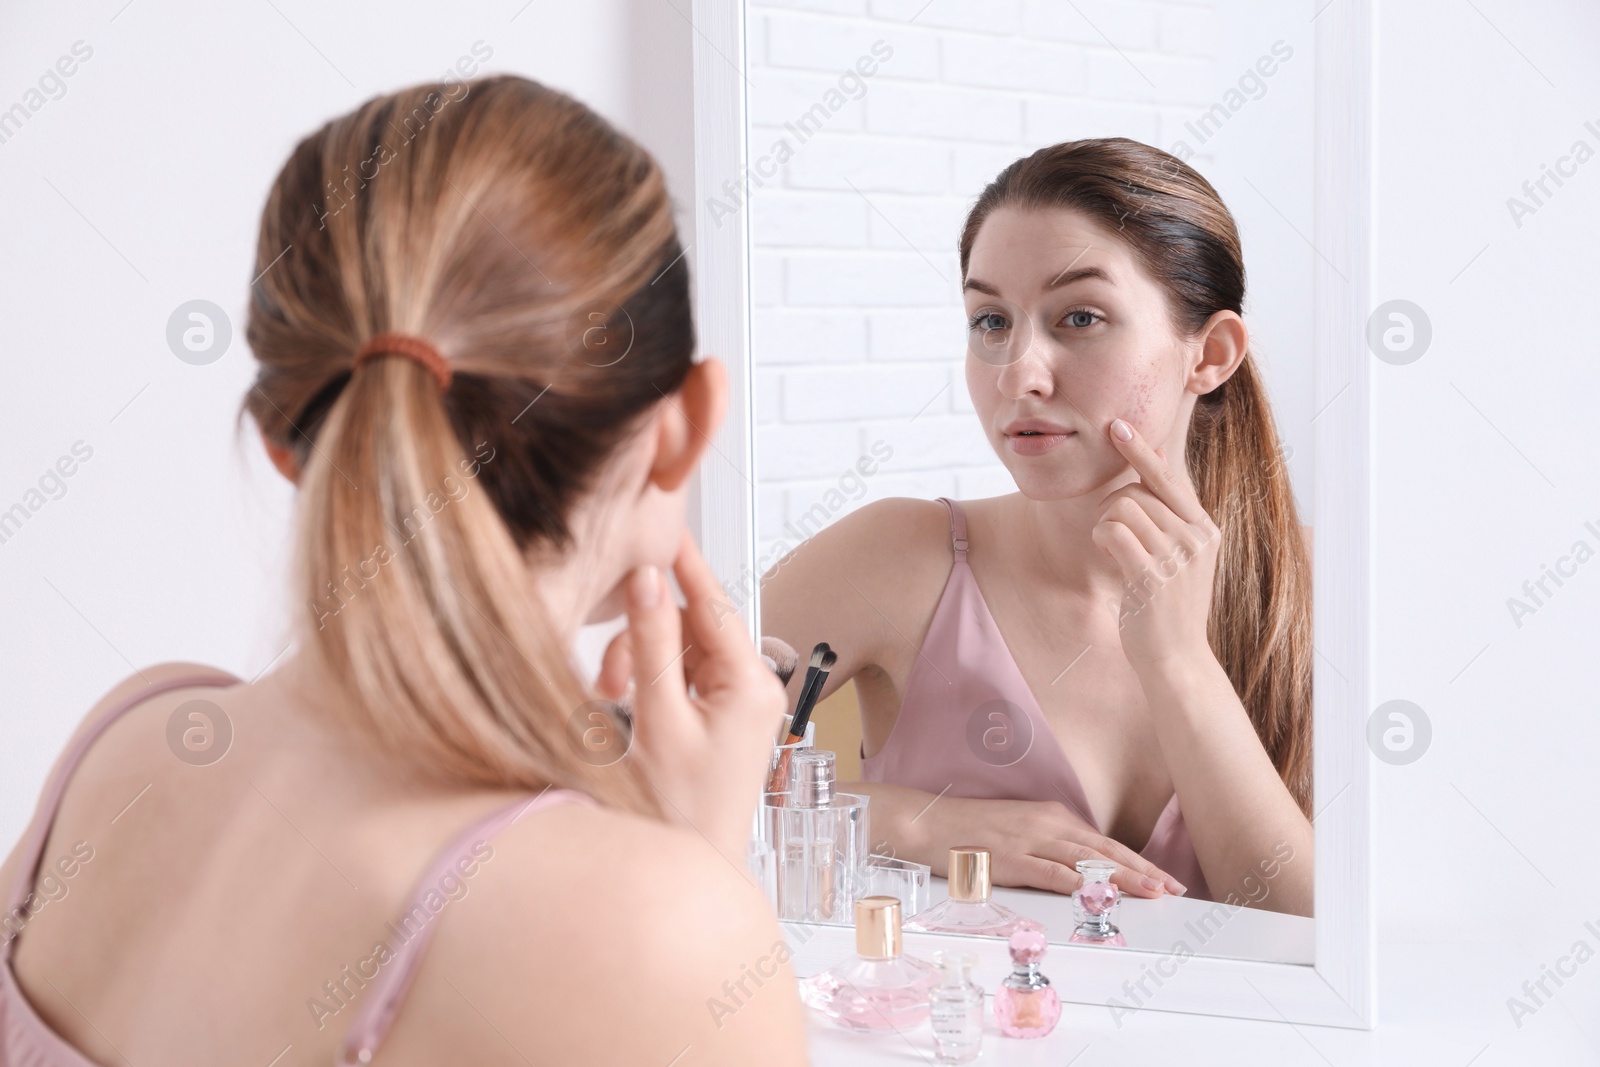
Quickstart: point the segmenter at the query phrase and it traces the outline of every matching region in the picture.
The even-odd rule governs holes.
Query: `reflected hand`
[[[1146,898],[1186,892],[1184,885],[1130,848],[1100,833],[1065,804],[1053,801],[998,800],[945,797],[929,808],[928,815],[938,812],[936,837],[960,844],[975,844],[991,849],[991,878],[995,885],[1030,887],[1069,895],[1083,883],[1074,866],[1080,860],[1109,860],[1118,866],[1111,880],[1124,894]],[[946,855],[934,855],[936,871],[948,861]]]
[[[1127,421],[1115,419],[1107,434],[1141,479],[1116,489],[1103,501],[1099,521],[1090,534],[1095,543],[1115,561],[1124,578],[1124,595],[1118,610],[1122,649],[1137,673],[1162,663],[1211,656],[1207,628],[1221,530],[1206,512],[1188,479],[1172,469],[1161,452],[1153,449]]]

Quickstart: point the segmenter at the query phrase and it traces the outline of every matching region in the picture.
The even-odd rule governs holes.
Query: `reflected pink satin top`
[[[472,855],[474,845],[488,841],[526,813],[565,802],[595,804],[586,794],[553,788],[530,799],[522,797],[468,825],[439,850],[418,879],[409,898],[414,907],[403,912],[398,923],[389,923],[392,958],[361,992],[352,1023],[343,1041],[339,1064],[362,1064],[368,1062],[386,1037],[399,1012],[438,922],[417,923],[416,909],[432,914],[425,901],[446,874],[453,874],[458,859]],[[49,1027],[23,993],[10,963],[16,939],[10,922],[0,929],[0,1067],[100,1067]],[[37,817],[21,844],[19,876],[9,890],[4,920],[27,912],[41,857],[68,780],[93,741],[118,717],[142,701],[171,690],[219,685],[214,676],[177,678],[150,686],[107,710],[67,751],[56,774],[46,786]]]
[[[881,751],[862,760],[862,779],[969,798],[1059,801],[1099,830],[1075,771],[1051,729],[991,615],[966,558],[968,546],[965,517],[957,502],[939,497],[949,510],[955,561],[909,679],[895,724]],[[1189,899],[1211,900],[1174,793],[1140,854],[1185,885]]]

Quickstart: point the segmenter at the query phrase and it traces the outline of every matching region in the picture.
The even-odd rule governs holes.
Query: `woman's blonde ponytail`
[[[535,790],[552,785],[582,789],[610,805],[656,814],[654,794],[628,761],[596,760],[580,743],[570,722],[591,698],[533,580],[529,554],[569,547],[568,516],[610,454],[651,406],[680,385],[693,357],[687,278],[661,174],[647,154],[579,103],[522,78],[499,78],[453,86],[424,86],[374,100],[301,142],[275,184],[263,218],[249,337],[261,368],[245,406],[269,440],[291,450],[300,462],[296,592],[303,643],[345,688],[347,724],[421,775],[465,786]],[[388,331],[420,336],[442,352],[450,367],[444,383],[412,357],[354,358],[363,341]],[[585,345],[598,323],[626,359],[595,358]],[[413,115],[428,118],[403,144],[392,144]],[[355,186],[335,180],[352,173],[366,176]]]

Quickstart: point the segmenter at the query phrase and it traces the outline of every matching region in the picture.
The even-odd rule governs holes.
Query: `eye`
[[[968,326],[969,330],[980,330],[986,332],[1008,329],[1010,324],[1003,315],[994,311],[983,311],[971,317]]]
[[[1101,316],[1091,311],[1084,309],[1076,309],[1066,313],[1063,320],[1065,324],[1075,328],[1082,329],[1087,328],[1102,320]]]

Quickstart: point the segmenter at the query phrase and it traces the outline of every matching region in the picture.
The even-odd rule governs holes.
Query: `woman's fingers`
[[[1141,503],[1127,496],[1120,496],[1102,513],[1102,521],[1107,519],[1122,523],[1130,529],[1148,554],[1155,556],[1164,555],[1172,538],[1163,531]],[[1163,511],[1167,511],[1163,504],[1155,503]]]
[[[753,646],[743,623],[735,611],[725,608],[726,596],[686,528],[674,566],[674,571],[687,602],[684,614],[686,637],[708,657],[731,656],[755,660]]]
[[[627,579],[627,597],[631,655],[635,685],[635,708],[640,727],[648,731],[650,721],[657,719],[662,712],[684,702],[685,684],[681,663],[683,652],[680,612],[659,569],[653,566],[640,566]]]
[[[1156,888],[1164,888],[1166,892],[1182,895],[1186,890],[1183,884],[1139,853],[1118,841],[1103,835],[1091,845],[1107,859],[1117,863],[1128,871],[1130,883],[1146,877],[1158,884]],[[1142,886],[1148,890],[1151,886]]]
[[[1210,521],[1196,494],[1185,478],[1178,475],[1170,466],[1126,420],[1117,418],[1110,425],[1108,435],[1114,445],[1138,474],[1146,487],[1181,518],[1193,523],[1202,523]]]
[[[1124,859],[1128,851],[1119,847],[1104,851],[1076,841],[1062,840],[1041,843],[1033,850],[1040,858],[1061,864],[1075,871],[1076,863],[1083,860],[1098,860],[1117,864],[1110,880],[1125,894],[1143,897],[1157,897],[1163,895],[1165,888],[1160,871],[1138,856],[1130,857],[1138,866],[1131,864]],[[1108,841],[1107,846],[1113,846],[1117,843]]]
[[[1072,867],[1036,855],[1022,855],[1015,858],[1014,869],[1019,879],[1025,886],[1068,895],[1075,891],[1082,883],[1082,879]]]
[[[603,696],[613,701],[620,700],[625,694],[633,675],[630,630],[624,629],[614,636],[604,652],[595,684],[596,690]]]

